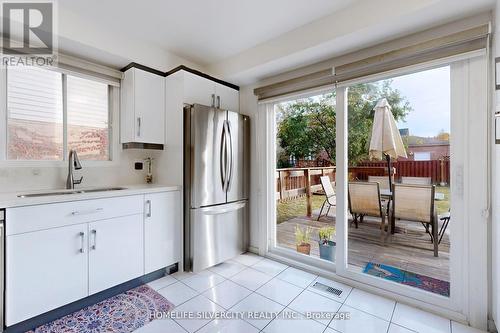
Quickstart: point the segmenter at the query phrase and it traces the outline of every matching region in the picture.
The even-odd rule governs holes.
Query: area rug
[[[363,273],[382,278],[406,285],[412,286],[421,289],[434,293],[449,297],[450,295],[450,283],[446,281],[415,273],[404,270],[392,266],[368,262],[364,269]]]
[[[39,327],[29,332],[34,333],[100,333],[104,332],[127,333],[131,332],[145,325],[153,320],[153,314],[156,312],[167,312],[172,310],[174,305],[147,285],[143,285],[112,297]]]

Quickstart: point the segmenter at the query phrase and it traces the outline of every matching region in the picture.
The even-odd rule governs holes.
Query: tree
[[[308,156],[317,156],[324,152],[331,163],[335,165],[336,137],[335,92],[313,98],[303,99],[290,103],[281,103],[281,113],[278,118],[278,129],[277,134],[281,147],[285,153],[280,155],[292,156],[298,159],[302,159]],[[408,102],[397,89],[391,88],[391,79],[379,82],[359,84],[350,87],[348,97],[348,155],[351,165],[368,158],[369,142],[373,120],[373,109],[380,98],[386,98],[392,107],[392,113],[397,121],[403,120],[412,109]]]

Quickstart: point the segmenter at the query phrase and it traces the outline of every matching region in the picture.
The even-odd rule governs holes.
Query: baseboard
[[[250,246],[248,248],[248,252],[249,252],[259,255],[259,249],[258,247]]]
[[[8,327],[4,329],[4,333],[22,333],[35,329],[35,328],[60,318],[91,305],[95,304],[109,298],[160,278],[166,275],[174,273],[178,270],[178,264],[174,264],[167,267],[139,277],[85,298],[63,306],[16,324]]]
[[[492,319],[488,319],[488,325],[487,323],[488,328],[488,332],[490,332],[494,333],[498,332],[494,321]]]

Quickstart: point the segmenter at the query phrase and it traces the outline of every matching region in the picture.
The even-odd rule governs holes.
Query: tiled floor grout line
[[[391,316],[389,321],[388,330],[387,328],[387,333],[389,333],[390,328],[392,323],[392,321],[396,307],[397,306],[397,302],[395,302],[393,310],[391,314]]]
[[[257,293],[256,292],[256,291],[250,289],[232,280],[230,279],[232,278],[228,278],[225,280],[229,280],[239,286],[251,292],[246,296],[239,301],[230,308],[225,311],[225,312],[229,311],[237,305],[242,302],[253,294],[256,294],[265,298],[269,300],[270,299]],[[245,266],[245,268],[239,272],[231,276],[233,277],[238,274],[242,271],[246,269],[252,267],[241,263],[239,263]],[[243,319],[241,319],[250,325],[258,330],[260,329],[247,321]],[[200,328],[196,332],[200,330],[205,326],[212,322],[214,320],[211,320]],[[263,285],[267,283],[273,279],[274,277],[264,283]],[[208,290],[212,289],[214,287],[207,289]],[[218,304],[214,302],[214,303],[218,305]],[[221,307],[225,309],[225,308],[221,306]],[[268,274],[265,275],[269,276]],[[274,302],[276,301],[270,300],[273,301]],[[260,259],[259,262],[261,261]],[[258,289],[261,287],[257,288]]]
[[[310,284],[305,288],[296,296],[282,309],[278,315],[267,324],[264,327],[260,332],[264,331],[265,328],[269,325],[275,320],[279,317],[280,314],[288,308],[288,304],[289,305],[298,297],[308,288]],[[283,305],[277,302],[275,302],[281,305]],[[292,309],[291,309],[291,310],[295,311]],[[282,281],[285,282],[287,281]],[[296,310],[295,312],[297,312]]]
[[[222,277],[223,280],[201,292],[192,288],[183,281],[190,278],[190,277],[181,280],[173,276],[172,276],[176,281],[156,291],[159,291],[172,285],[177,282],[181,282],[185,286],[194,291],[196,295],[183,302],[176,306],[177,307],[182,305],[200,295],[222,308],[226,313],[252,295],[255,294],[280,305],[284,306],[282,310],[262,328],[259,332],[263,332],[273,321],[277,320],[282,313],[288,309],[298,313],[303,314],[289,307],[292,303],[310,287],[319,276],[316,274],[306,272],[316,277],[305,287],[302,287],[278,277],[280,275],[288,269],[294,267],[277,261],[277,263],[288,266],[274,275],[271,275],[264,271],[252,267],[265,259],[262,259],[250,265],[244,264],[238,261],[235,262],[245,267],[244,268],[228,277],[208,269],[209,272]],[[226,281],[229,281],[245,289],[250,292],[249,294],[227,309],[223,306],[213,301],[203,294],[207,291],[217,287]],[[276,279],[302,289],[291,301],[284,305],[268,297],[257,292],[257,290],[270,282],[275,279]],[[254,291],[232,280],[232,278],[243,271],[248,268],[250,268],[266,275],[271,278],[258,287]],[[395,324],[393,320],[395,312],[398,302],[395,302],[388,324],[387,333],[389,332],[391,324]],[[351,288],[348,294],[342,302],[337,302],[341,304],[340,308],[344,306],[355,288],[350,286],[346,286]],[[325,326],[324,333],[329,327],[333,319],[330,319],[327,325],[314,319],[309,319]],[[379,319],[386,320],[363,310],[352,307],[355,309]],[[196,330],[195,332],[197,332],[215,320],[214,318]],[[314,292],[317,295],[334,301],[336,300],[318,293]],[[452,333],[452,321],[449,319],[449,325],[450,333]],[[181,324],[174,320],[175,323],[181,327],[184,331],[188,332]],[[245,320],[241,319],[258,330],[259,328]],[[412,331],[414,331],[404,326],[400,326]],[[266,258],[272,261],[274,259]],[[313,289],[308,291],[313,292]],[[303,271],[297,268],[299,271]],[[334,328],[333,330],[337,332]]]

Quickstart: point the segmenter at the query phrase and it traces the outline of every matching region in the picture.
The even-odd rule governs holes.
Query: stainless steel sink
[[[121,187],[107,187],[103,188],[99,188],[83,189],[75,190],[59,191],[45,192],[37,193],[21,194],[16,197],[22,198],[41,197],[47,196],[68,195],[88,193],[102,192],[113,191],[125,190],[127,188]]]

